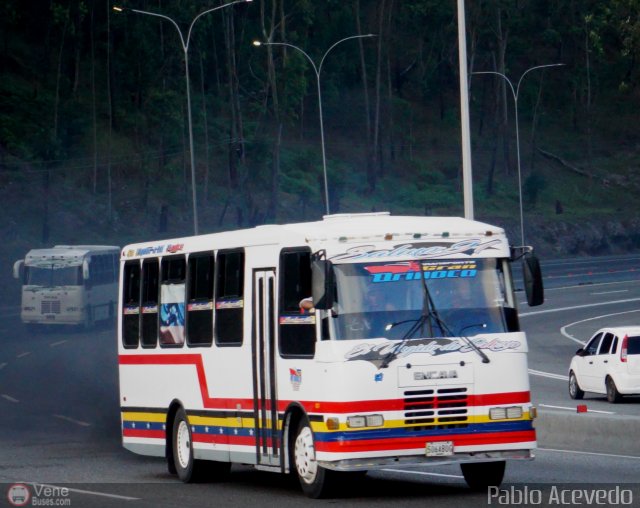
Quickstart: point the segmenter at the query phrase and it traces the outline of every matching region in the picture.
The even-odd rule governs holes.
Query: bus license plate
[[[454,446],[453,441],[442,441],[438,442],[426,442],[426,456],[429,457],[446,456],[453,455],[454,451]]]

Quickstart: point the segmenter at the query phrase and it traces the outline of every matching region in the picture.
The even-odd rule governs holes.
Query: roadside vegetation
[[[199,225],[200,233],[273,222],[315,220],[325,212],[316,77],[302,53],[291,48],[251,45],[254,40],[290,43],[307,52],[317,63],[334,42],[355,35],[378,35],[343,42],[327,55],[321,77],[331,213],[391,210],[396,214],[462,215],[462,205],[456,2],[374,0],[256,0],[204,15],[195,26],[189,52]],[[124,243],[146,239],[190,235],[193,231],[189,147],[183,55],[175,28],[165,21],[131,12],[114,13],[113,2],[54,0],[36,11],[28,2],[5,0],[0,7],[0,191],[3,207],[0,235],[10,247],[3,256],[6,277],[13,259],[32,247],[62,243]],[[640,185],[639,97],[640,0],[466,1],[476,219],[502,224],[512,234],[519,234],[519,203],[513,97],[503,78],[472,73],[487,70],[507,75],[516,86],[519,77],[532,66],[561,63],[565,66],[530,72],[522,81],[518,103],[523,201],[527,240],[553,255],[611,252],[638,248],[638,193]],[[126,0],[122,6],[170,15],[185,32],[196,14],[222,4],[217,0]],[[562,235],[587,238],[562,245]]]

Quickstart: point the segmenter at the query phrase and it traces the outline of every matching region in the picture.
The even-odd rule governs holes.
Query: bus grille
[[[46,300],[41,302],[41,314],[60,314],[60,300]]]
[[[405,425],[411,426],[409,430],[417,431],[439,429],[463,428],[468,426],[468,401],[467,388],[455,388],[440,388],[404,391],[404,407]]]

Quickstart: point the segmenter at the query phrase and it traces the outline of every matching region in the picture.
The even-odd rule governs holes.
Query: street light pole
[[[471,74],[493,74],[501,77],[507,82],[511,90],[514,100],[515,119],[516,131],[517,165],[518,175],[519,199],[520,226],[522,247],[525,245],[524,234],[523,208],[522,191],[521,170],[519,132],[518,107],[518,100],[520,87],[524,76],[533,70],[550,67],[556,67],[566,65],[563,63],[557,63],[555,64],[551,64],[535,66],[528,69],[521,75],[515,88],[514,87],[510,79],[502,73],[494,71],[488,71],[474,72]]]
[[[464,217],[470,220],[474,219],[473,183],[472,172],[469,108],[468,91],[468,80],[466,44],[466,32],[465,9],[464,0],[458,0],[457,4],[458,26],[459,75],[460,74],[459,84],[460,94],[461,134],[463,173],[463,185]]]
[[[170,22],[176,29],[179,35],[184,55],[186,91],[187,99],[188,125],[191,177],[193,215],[194,235],[198,235],[198,225],[197,202],[194,149],[191,104],[190,89],[189,68],[188,51],[193,27],[198,19],[211,12],[239,3],[245,3],[253,1],[251,0],[236,0],[229,3],[225,4],[203,11],[194,18],[189,26],[186,38],[184,36],[182,31],[176,22],[168,16],[152,12],[129,8],[114,6],[113,10],[117,12],[123,12],[130,11],[136,13],[162,18]]]
[[[333,44],[324,54],[320,61],[318,67],[311,57],[302,49],[294,45],[287,43],[253,41],[253,46],[286,46],[294,49],[302,53],[310,63],[315,73],[316,78],[318,101],[321,142],[325,195],[326,212],[329,216],[330,211],[326,162],[325,141],[324,136],[322,100],[320,76],[323,64],[329,52],[339,44],[350,39],[375,37],[375,34],[368,34],[364,35],[357,35],[344,38]]]

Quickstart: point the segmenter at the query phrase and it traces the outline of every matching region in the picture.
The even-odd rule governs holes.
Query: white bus
[[[501,484],[506,460],[531,459],[536,443],[527,367],[527,340],[519,325],[510,264],[517,256],[500,228],[459,218],[403,217],[377,213],[327,216],[319,222],[262,226],[250,229],[129,245],[122,250],[118,337],[122,440],[125,448],[140,454],[166,458],[169,470],[186,482],[224,477],[232,463],[252,464],[260,469],[296,474],[304,492],[311,497],[326,497],[349,471],[459,463],[469,485],[475,488]],[[529,304],[541,304],[543,298],[539,263],[526,249],[518,249],[525,258]],[[314,308],[306,311],[303,304],[312,295]]]
[[[13,269],[14,277],[22,282],[21,315],[22,322],[31,328],[36,328],[43,325],[78,325],[90,329],[96,321],[114,319],[118,296],[118,277],[120,248],[116,246],[88,245],[58,245],[51,248],[37,249],[30,250],[23,260],[15,261]]]

